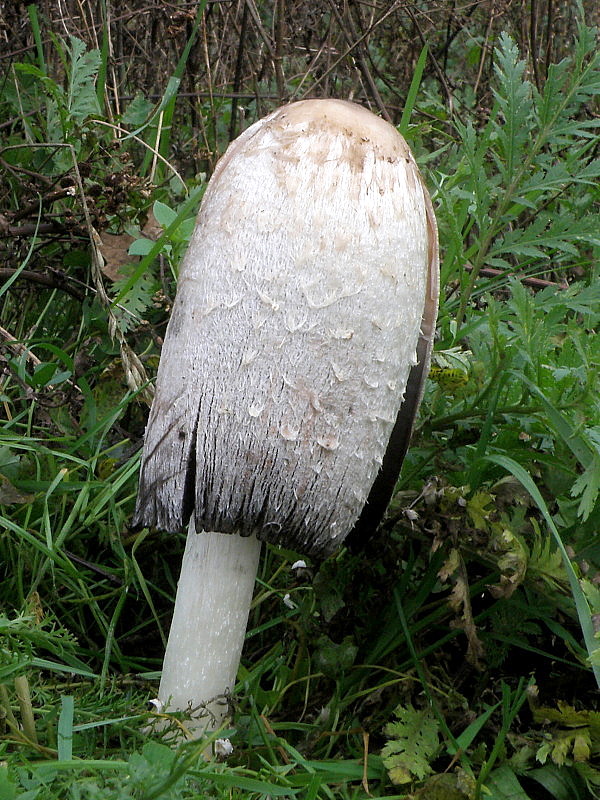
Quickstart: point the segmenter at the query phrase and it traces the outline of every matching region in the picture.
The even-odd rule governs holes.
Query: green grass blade
[[[162,99],[151,118],[142,127],[146,127],[162,117],[160,124],[161,131],[160,140],[152,143],[155,148],[164,158],[168,158],[170,150],[171,134],[171,127],[179,88],[192,47],[196,40],[197,35],[208,0],[201,0],[198,6],[192,30],[182,54],[170,79]],[[154,155],[148,151],[140,168],[140,174],[145,175]],[[139,130],[134,133],[139,134]]]
[[[178,81],[178,86],[183,77],[190,52],[196,40],[198,32],[205,10],[207,4],[207,0],[203,0],[199,4],[196,13],[196,17],[190,35],[180,58],[174,71],[173,78]],[[164,109],[163,120],[163,130],[164,134],[161,139],[160,145],[157,149],[164,158],[168,158],[170,150],[172,124],[177,97],[174,93]]]
[[[406,99],[400,123],[398,129],[401,134],[406,137],[408,130],[412,113],[415,105],[416,99],[422,78],[428,53],[428,48],[426,44],[422,49],[417,62]]]
[[[136,558],[136,552],[138,548],[144,541],[148,535],[148,530],[146,529],[138,534],[131,550],[131,558],[135,574],[137,578],[139,586],[150,609],[154,620],[156,624],[164,647],[166,648],[167,638],[160,620],[160,617],[156,609],[153,598],[141,568]]]
[[[472,744],[480,730],[482,729],[492,715],[499,707],[502,704],[499,702],[494,705],[489,707],[486,711],[481,714],[455,739],[460,751],[466,751]],[[447,748],[450,755],[456,755],[458,751],[454,751],[452,743],[448,743]]]
[[[105,639],[105,645],[103,663],[101,671],[99,687],[100,691],[104,691],[107,679],[112,651],[117,648],[115,636],[115,630],[119,619],[123,610],[127,597],[128,587],[124,586],[109,624]]]
[[[511,374],[519,381],[526,384],[530,391],[537,396],[544,407],[545,412],[559,435],[565,444],[571,451],[583,467],[588,468],[591,464],[594,456],[594,452],[584,438],[579,435],[569,421],[548,399],[535,383],[526,378],[522,373],[511,371]]]
[[[57,747],[59,760],[68,761],[72,760],[73,755],[72,751],[73,737],[74,696],[62,696],[61,701],[61,710],[58,722],[58,740]]]
[[[271,782],[250,777],[247,777],[232,770],[227,772],[221,772],[202,770],[198,775],[209,780],[217,786],[221,786],[230,789],[234,788],[262,794],[267,796],[280,797],[294,797],[302,790],[298,789],[294,789],[289,786],[279,786]],[[157,794],[151,794],[148,798],[154,798]]]
[[[531,800],[530,796],[523,790],[513,770],[507,765],[503,765],[491,773],[485,786],[485,794],[482,795],[488,800]]]
[[[29,18],[35,43],[38,63],[38,67],[42,73],[47,74],[46,66],[42,42],[39,20],[37,10],[37,6],[34,4],[30,4],[27,8]]]
[[[600,687],[600,665],[595,663],[598,647],[589,606],[563,542],[545,501],[532,478],[522,466],[512,459],[503,455],[487,455],[485,459],[500,466],[513,475],[526,489],[538,507],[550,529],[562,557],[571,589],[590,662],[598,686]]]
[[[102,27],[102,39],[100,51],[100,63],[96,83],[96,95],[100,109],[105,109],[105,97],[106,81],[108,69],[109,47],[110,31],[107,16],[106,0],[102,0],[101,5]]]

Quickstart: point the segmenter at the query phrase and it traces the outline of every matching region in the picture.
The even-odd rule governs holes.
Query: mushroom
[[[437,311],[438,279],[437,230],[432,206],[409,147],[394,127],[360,106],[340,100],[306,100],[284,106],[248,128],[230,146],[218,164],[205,193],[194,232],[180,272],[178,289],[160,360],[155,395],[146,430],[134,527],[153,526],[172,532],[189,529],[158,697],[169,710],[201,709],[191,727],[196,735],[221,723],[227,711],[227,695],[234,690],[262,540],[320,558],[336,551],[350,533],[361,539],[377,526],[389,501],[404,457],[428,369]]]

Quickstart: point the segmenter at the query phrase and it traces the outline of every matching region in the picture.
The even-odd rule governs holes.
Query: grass
[[[51,35],[32,5],[29,12],[33,48],[5,74],[0,96],[7,133],[0,155],[5,184],[0,295],[3,373],[0,377],[0,798],[308,798],[589,799],[600,794],[600,727],[595,619],[600,611],[600,482],[598,173],[600,63],[593,32],[580,18],[570,56],[547,65],[544,81],[531,81],[531,63],[508,34],[496,37],[486,114],[481,114],[468,88],[453,93],[453,114],[425,68],[433,48],[419,48],[401,126],[413,145],[434,195],[444,252],[439,337],[420,420],[391,508],[377,536],[356,553],[346,549],[323,563],[291,568],[302,554],[267,547],[257,585],[235,696],[233,727],[214,734],[235,745],[229,758],[205,760],[207,741],[173,743],[173,733],[185,731],[185,714],[174,716],[162,730],[152,724],[165,716],[148,702],[155,696],[184,540],[155,531],[129,531],[147,404],[181,259],[207,179],[201,171],[185,178],[173,154],[192,132],[191,122],[174,129],[194,36],[206,36],[202,4],[183,43],[177,67],[156,105],[139,95],[117,113],[105,100],[110,65],[107,27],[97,48]],[[229,118],[209,119],[204,110],[218,150],[225,146]],[[291,51],[282,62],[288,75],[296,58]],[[449,78],[462,68],[449,59]],[[380,83],[383,100],[395,99]]]

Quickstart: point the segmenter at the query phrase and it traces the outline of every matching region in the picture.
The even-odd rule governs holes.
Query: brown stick
[[[484,267],[479,270],[479,276],[486,277],[503,277],[510,276],[518,278],[524,286],[528,286],[537,289],[543,289],[550,286],[558,288],[562,290],[568,289],[569,285],[565,282],[561,283],[554,282],[530,276],[524,276],[514,273],[508,273],[505,271],[489,267]],[[472,272],[473,268],[469,263],[464,267],[468,272]]]
[[[58,272],[43,273],[31,270],[20,270],[17,280],[25,280],[45,286],[49,288],[55,288],[65,292],[79,301],[83,301],[85,294],[79,289],[67,283],[68,278],[64,273]],[[8,279],[14,275],[19,270],[11,268],[0,268],[0,280]]]
[[[348,57],[356,47],[360,45],[382,22],[396,10],[400,3],[400,0],[395,0],[390,6],[365,32],[360,35],[358,39],[349,46],[344,53],[334,60],[322,74],[312,82],[310,88],[300,95],[300,99],[305,99],[308,95],[313,94],[317,86],[323,82],[337,66]]]
[[[49,233],[57,233],[66,231],[64,226],[57,221],[46,223],[26,223],[19,226],[5,225],[0,222],[0,238],[4,238],[26,236],[30,236],[34,234]]]
[[[231,112],[229,132],[229,142],[235,138],[237,119],[239,93],[242,83],[242,76],[244,49],[244,44],[246,40],[247,31],[248,9],[248,5],[244,3],[242,15],[241,26],[236,61],[233,88],[234,90],[231,94]]]
[[[75,193],[72,186],[67,187],[50,191],[39,199],[26,204],[12,215],[12,224],[31,215],[36,215],[41,204],[50,204],[66,197],[72,197]]]
[[[275,55],[273,60],[276,80],[280,103],[285,102],[287,93],[285,79],[283,71],[283,49],[284,29],[285,7],[285,0],[277,0],[275,26]]]
[[[380,94],[365,55],[367,51],[367,40],[364,40],[364,48],[362,43],[357,49],[357,59],[360,70],[382,117],[391,123],[392,121],[385,104]],[[348,6],[346,17],[351,36],[354,40],[358,39],[359,34],[353,20],[352,13],[352,8]],[[352,44],[351,38],[347,34],[345,29],[342,24],[342,29],[348,45]],[[356,12],[360,17],[360,7],[356,5]],[[335,11],[335,4],[333,4],[334,9]]]

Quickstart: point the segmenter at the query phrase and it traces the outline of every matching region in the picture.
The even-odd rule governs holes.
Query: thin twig
[[[444,73],[437,60],[434,54],[430,51],[429,56],[446,95],[447,99],[449,113],[452,115],[454,107],[453,96]],[[424,47],[428,43],[423,33],[410,4],[407,4],[405,8],[413,23]]]
[[[128,138],[134,139],[136,141],[146,148],[165,164],[170,171],[177,177],[184,189],[188,188],[184,180],[178,171],[171,165],[169,161],[162,156],[156,149],[152,147],[139,137],[131,133],[126,129],[120,126],[99,119],[93,118],[91,122],[110,128],[123,134]]]
[[[15,678],[14,682],[17,699],[19,704],[24,733],[30,741],[37,745],[38,742],[28,680],[24,674]]]
[[[363,742],[363,768],[362,785],[365,792],[368,796],[371,796],[368,780],[368,772],[369,750],[369,732],[363,730],[362,734]]]
[[[47,176],[20,166],[8,163],[4,159],[0,158],[0,166],[7,171],[11,173],[27,175],[42,183],[49,185],[53,185],[54,181]],[[3,148],[0,152],[5,152],[6,150],[25,147],[32,147],[36,145],[34,144],[23,143],[22,145],[14,146]]]
[[[239,91],[241,86],[244,49],[247,33],[248,7],[247,3],[244,3],[242,15],[240,35],[239,36],[233,87],[234,90],[231,95],[231,114],[229,130],[229,140],[231,141],[235,138],[236,132],[238,105],[238,99],[240,99]]]
[[[285,11],[285,0],[277,0],[277,5],[275,25],[275,43],[274,68],[279,97],[279,102],[284,102],[287,96],[286,83],[283,71],[283,39]]]
[[[313,94],[316,87],[320,84],[335,70],[338,65],[346,59],[351,52],[370,36],[373,31],[389,16],[397,9],[400,4],[400,0],[396,0],[384,14],[377,20],[337,59],[317,78],[314,80],[309,89],[307,89],[301,97],[303,100],[309,93]]]
[[[19,237],[35,235],[45,233],[65,233],[67,230],[64,225],[57,220],[41,224],[31,223],[26,223],[19,226],[5,225],[0,222],[0,238]]]
[[[563,290],[568,289],[569,285],[565,282],[561,283],[546,280],[534,277],[520,275],[516,273],[489,267],[484,267],[479,270],[478,275],[485,277],[516,277],[525,286],[537,289],[543,289],[549,287],[554,287]],[[465,270],[469,272],[473,271],[472,265],[466,263]]]
[[[357,60],[364,79],[368,86],[378,109],[383,118],[392,123],[392,121],[385,104],[381,96],[364,54],[369,48],[361,46],[358,50]],[[354,39],[358,37],[358,33],[352,17],[352,13],[351,6],[348,6],[346,16],[351,35]],[[358,15],[360,13],[360,7],[356,6]]]
[[[74,298],[81,302],[85,299],[85,294],[77,288],[68,284],[69,276],[57,270],[49,273],[44,273],[31,270],[20,270],[12,268],[0,268],[0,279],[8,279],[17,272],[20,274],[17,280],[25,280],[45,286],[49,288],[58,289],[70,295]]]
[[[274,47],[267,32],[263,26],[254,0],[246,0],[246,3],[249,9],[250,14],[273,63],[275,63],[276,55]]]

